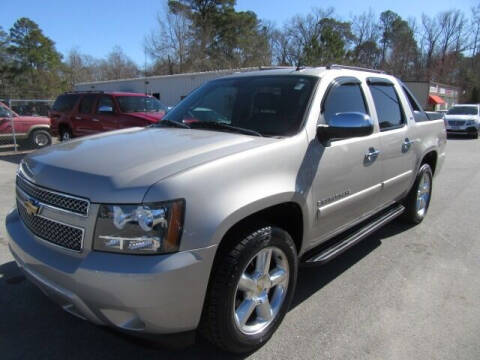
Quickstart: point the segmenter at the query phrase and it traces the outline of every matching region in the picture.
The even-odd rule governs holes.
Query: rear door
[[[84,95],[80,101],[77,112],[73,117],[73,127],[76,135],[88,135],[96,133],[100,131],[100,126],[98,122],[94,121],[94,113],[93,115],[94,106],[97,95],[93,94]]]
[[[378,135],[378,126],[374,123],[374,133],[364,137],[354,137],[333,141],[327,146],[322,145],[318,140],[312,141],[311,155],[314,160],[313,166],[316,173],[313,185],[317,207],[317,224],[314,231],[317,243],[330,236],[345,229],[369,215],[380,205],[378,196],[381,186],[382,171],[377,152],[380,146]],[[331,83],[322,102],[321,116],[319,123],[328,124],[331,117],[335,114],[347,112],[359,112],[369,115],[370,111],[365,95],[365,84],[355,77],[340,77],[334,79]]]
[[[117,129],[118,119],[118,114],[113,97],[109,95],[100,95],[98,99],[93,120],[97,124],[98,128],[97,132],[111,131]]]
[[[385,78],[372,78],[367,79],[368,86],[375,105],[375,116],[379,124],[380,132],[380,151],[382,155],[380,159],[383,171],[383,184],[380,199],[381,203],[384,204],[397,200],[407,191],[411,183],[416,163],[416,159],[415,144],[417,140],[411,126],[408,126],[410,122],[414,123],[413,115],[410,110],[406,111],[402,103],[403,91],[398,84],[391,81]]]

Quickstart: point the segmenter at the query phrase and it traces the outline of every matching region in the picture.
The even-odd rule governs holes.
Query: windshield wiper
[[[211,121],[201,121],[199,122],[195,122],[191,123],[191,128],[198,128],[215,129],[228,130],[232,132],[242,133],[243,134],[252,135],[256,136],[263,137],[263,135],[255,130],[244,128],[234,126],[223,123]]]
[[[164,126],[166,127],[170,126],[170,127],[187,128],[188,128],[189,130],[190,126],[184,123],[179,122],[167,119],[162,119],[157,123],[152,126],[160,127]]]

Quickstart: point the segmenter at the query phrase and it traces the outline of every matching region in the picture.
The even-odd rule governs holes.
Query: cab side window
[[[114,110],[114,106],[113,99],[109,96],[101,96],[99,100],[98,101],[97,106],[96,113],[101,113],[103,109],[107,109],[108,107],[112,111]]]
[[[405,124],[405,119],[399,98],[394,88],[393,84],[379,83],[380,84],[374,83],[369,85],[376,109],[380,128],[381,131],[384,131],[401,127]]]
[[[358,112],[368,114],[368,112],[362,90],[359,83],[347,83],[340,85],[336,84],[331,88],[323,105],[323,113],[326,124],[329,124],[330,120],[335,114],[347,112]]]

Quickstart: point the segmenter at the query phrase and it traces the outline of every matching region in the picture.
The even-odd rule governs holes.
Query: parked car
[[[192,337],[197,330],[217,346],[232,352],[250,352],[265,344],[280,325],[294,294],[299,264],[314,265],[326,263],[400,215],[409,223],[418,224],[425,218],[430,204],[433,176],[440,171],[445,157],[446,134],[443,120],[424,121],[426,114],[407,88],[396,78],[379,72],[336,66],[326,68],[269,70],[241,74],[211,81],[191,94],[168,113],[158,124],[148,128],[134,128],[59,144],[27,156],[20,165],[17,180],[17,207],[8,214],[6,224],[10,249],[18,265],[32,281],[66,310],[84,319],[135,334],[173,334]]]
[[[17,114],[6,105],[0,102],[0,140],[7,140],[10,144],[14,142],[13,138],[14,134],[18,144],[35,148],[40,148],[50,145],[52,141],[49,131],[50,125],[50,121],[47,117],[37,116],[25,116]]]
[[[450,134],[459,134],[468,135],[477,140],[479,134],[480,126],[480,105],[476,104],[458,104],[454,106],[446,113],[445,118],[447,132]]]
[[[69,140],[75,137],[94,134],[107,131],[139,126],[144,127],[158,122],[166,112],[166,107],[158,100],[151,96],[137,93],[117,92],[72,92],[60,95],[53,105],[49,115],[52,123],[51,132],[53,136],[57,136],[63,141]]]

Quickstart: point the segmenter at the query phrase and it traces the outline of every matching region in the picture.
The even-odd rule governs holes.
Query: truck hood
[[[54,190],[86,198],[93,202],[106,203],[140,203],[149,187],[160,180],[187,169],[233,154],[278,141],[277,139],[202,130],[167,128],[131,128],[83,138],[45,148],[26,156],[21,165],[26,175],[38,185]]]

